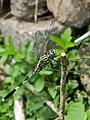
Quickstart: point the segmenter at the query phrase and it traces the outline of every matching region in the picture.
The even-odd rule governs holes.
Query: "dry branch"
[[[0,0],[0,14],[3,12],[3,8],[4,0]]]
[[[60,87],[60,111],[59,115],[60,119],[58,120],[64,120],[65,104],[65,90],[66,82],[66,78],[67,64],[66,55],[67,54],[63,53],[61,55],[61,74]]]
[[[47,105],[48,106],[59,116],[59,111],[58,110],[51,101],[47,100],[44,101]]]
[[[35,24],[37,22],[38,14],[38,0],[35,0],[35,9],[34,18]]]

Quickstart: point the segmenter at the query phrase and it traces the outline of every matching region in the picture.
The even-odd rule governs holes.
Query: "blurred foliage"
[[[13,103],[15,99],[17,99],[22,98],[24,102],[25,120],[36,120],[34,119],[41,120],[53,120],[58,117],[57,116],[53,111],[45,102],[45,100],[50,100],[55,106],[55,107],[59,108],[59,100],[60,94],[59,96],[60,82],[60,72],[59,67],[56,71],[58,64],[55,68],[55,70],[49,70],[52,69],[49,64],[45,69],[44,69],[38,74],[37,74],[32,78],[25,83],[13,96],[3,103],[1,101],[0,110],[0,120],[14,120],[13,107]],[[60,45],[60,49],[55,49],[57,55],[61,53],[62,52],[66,52],[68,57],[67,76],[66,92],[65,113],[65,120],[90,120],[90,99],[89,97],[81,86],[80,81],[80,75],[78,65],[78,61],[76,61],[76,59],[80,59],[80,57],[77,50],[78,46],[73,42],[72,32],[70,28],[67,28],[59,37],[55,36],[51,36],[50,39],[54,41],[59,47]],[[0,100],[16,86],[24,79],[26,74],[31,74],[34,69],[36,66],[38,60],[37,55],[33,52],[34,50],[34,45],[33,41],[31,41],[24,45],[16,49],[13,44],[13,41],[11,35],[8,39],[8,41],[3,44],[0,44],[0,66],[3,66],[3,68],[6,74],[6,78],[3,84],[4,86],[3,90],[0,90]],[[57,62],[53,61],[54,65],[55,64]],[[0,42],[2,39],[1,38],[0,36]]]

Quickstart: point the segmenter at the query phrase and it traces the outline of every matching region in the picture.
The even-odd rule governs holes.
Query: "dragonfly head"
[[[49,56],[50,58],[54,58],[56,55],[54,50],[49,50]]]

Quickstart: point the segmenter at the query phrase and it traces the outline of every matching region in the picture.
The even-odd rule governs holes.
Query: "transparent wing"
[[[48,27],[46,32],[44,33],[46,34],[45,37],[46,38],[42,38],[44,41],[42,45],[41,47],[40,45],[40,51],[38,52],[38,56],[41,56],[43,52],[41,51],[44,51],[44,54],[47,50],[46,49],[47,42],[48,44],[49,36],[51,35],[50,28],[51,27],[55,24],[55,20],[54,20],[50,22],[49,27]],[[37,43],[39,42],[37,38],[39,37],[37,36],[45,36],[43,35],[39,35],[41,34],[40,31],[37,31],[35,34],[36,38],[35,36]]]

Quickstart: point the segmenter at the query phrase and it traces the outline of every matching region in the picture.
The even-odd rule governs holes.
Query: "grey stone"
[[[89,58],[87,59],[82,59],[80,63],[80,79],[82,84],[84,88],[90,97],[90,59]],[[88,56],[90,56],[90,43],[85,43],[87,44],[83,44],[79,49],[79,53],[81,57]]]
[[[33,19],[33,17],[35,13],[35,0],[11,0],[11,13],[18,18],[26,20],[30,20],[32,17]],[[48,9],[47,11],[46,2],[46,0],[39,0],[38,3],[39,1],[38,8],[38,16],[40,16],[46,13],[47,13]]]
[[[57,21],[65,25],[74,27],[79,28],[80,28],[88,24],[89,22],[90,24],[90,0],[47,0],[47,4],[48,8],[53,14]]]
[[[23,21],[19,21],[14,17],[12,18],[3,20],[0,26],[2,28],[0,28],[2,33],[7,36],[11,35],[13,37],[13,41],[15,46],[18,47],[22,44],[25,44],[27,41],[32,40],[35,42],[35,47],[36,51],[40,53],[40,51],[43,53],[45,53],[48,46],[48,43],[49,37],[44,47],[43,46],[43,43],[44,45],[46,38],[47,40],[47,36],[48,36],[60,33],[65,27],[56,22],[51,26],[50,25],[51,21],[52,23],[52,19],[50,20],[40,21],[37,23],[32,23]],[[52,44],[51,44],[48,49],[53,49],[53,48]],[[42,47],[43,47],[43,50],[44,51],[41,51]]]

